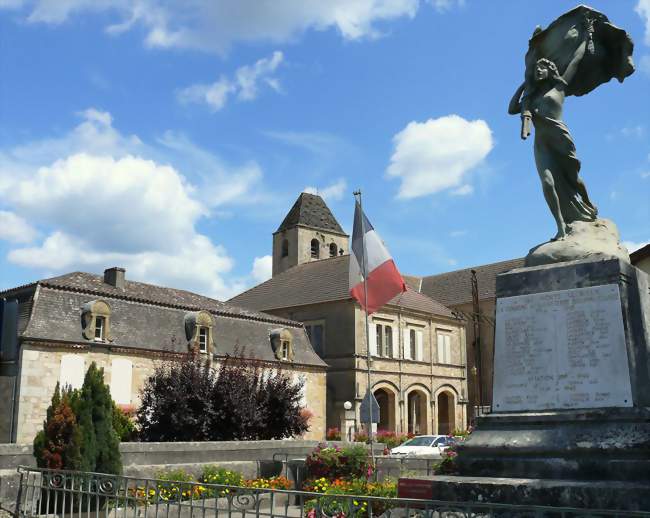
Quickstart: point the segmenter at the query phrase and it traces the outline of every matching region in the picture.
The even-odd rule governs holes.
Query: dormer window
[[[188,348],[191,353],[197,353],[208,354],[211,358],[211,353],[215,353],[214,334],[214,320],[211,313],[204,311],[187,313],[185,317],[185,327],[186,337],[188,341]]]
[[[102,316],[95,316],[95,332],[94,341],[104,341],[105,337],[105,331],[106,317]]]
[[[336,244],[335,243],[331,243],[329,246],[329,253],[330,257],[336,257],[337,255],[338,248]]]
[[[315,258],[315,259],[319,258],[320,252],[320,244],[318,240],[316,239],[312,239],[311,242],[311,258]]]
[[[294,356],[292,332],[285,328],[271,330],[270,335],[271,345],[276,359],[282,361],[293,361]]]
[[[111,341],[113,340],[111,332],[111,307],[104,300],[96,300],[84,304],[81,310],[82,333],[84,338],[88,340],[100,342]]]
[[[199,343],[199,352],[203,353],[207,353],[208,351],[209,328],[203,326],[199,328],[198,345]]]

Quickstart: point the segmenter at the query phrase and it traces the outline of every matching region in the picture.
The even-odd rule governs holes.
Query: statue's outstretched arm
[[[512,115],[516,114],[521,113],[522,109],[522,105],[521,98],[525,88],[525,82],[518,87],[511,100],[508,107],[508,113]]]
[[[568,65],[562,77],[566,84],[570,83],[576,74],[578,67],[584,56],[589,42],[590,46],[590,52],[593,52],[593,45],[592,36],[594,31],[593,24],[593,20],[587,19],[585,22],[584,38],[583,40],[576,50],[572,59]]]

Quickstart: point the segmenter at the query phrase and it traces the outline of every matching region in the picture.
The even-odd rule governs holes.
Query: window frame
[[[285,238],[282,242],[281,245],[281,257],[288,257],[289,253],[289,240]]]
[[[94,336],[93,340],[99,342],[105,341],[106,331],[106,317],[102,315],[96,315],[94,319]],[[99,330],[99,336],[97,335]]]
[[[209,335],[210,331],[209,327],[205,326],[199,326],[198,331],[197,343],[199,352],[203,354],[207,354],[209,346]]]
[[[289,354],[291,345],[289,340],[287,340],[281,339],[281,343],[280,345],[281,349],[281,353],[280,355],[282,360],[287,361],[289,361]]]
[[[437,358],[437,363],[447,365],[452,365],[452,342],[451,344],[452,332],[445,330],[436,330]],[[442,347],[441,344],[441,337],[442,339]]]
[[[303,324],[307,333],[311,345],[315,352],[320,355],[325,356],[325,335],[326,331],[325,320],[317,320],[315,321],[305,321]],[[321,327],[320,346],[320,350],[314,342],[314,332],[317,327]]]
[[[330,258],[337,257],[338,253],[338,246],[335,244],[337,243],[331,243],[329,246],[329,256]]]

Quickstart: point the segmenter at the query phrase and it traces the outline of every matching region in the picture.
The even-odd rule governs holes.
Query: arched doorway
[[[419,435],[427,433],[427,401],[426,394],[419,390],[412,390],[407,397],[407,431],[412,434]]]
[[[456,428],[455,421],[455,411],[454,396],[448,391],[442,391],[437,398],[438,420],[438,434],[444,435],[448,435]]]
[[[380,388],[374,391],[374,395],[380,407],[380,420],[377,426],[377,430],[396,431],[395,420],[395,394],[389,390],[384,388]]]

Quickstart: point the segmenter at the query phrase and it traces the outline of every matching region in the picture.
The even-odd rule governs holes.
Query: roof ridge
[[[520,258],[516,258],[499,261],[481,265],[476,265],[440,273],[421,276],[411,275],[413,277],[419,277],[421,281],[425,278],[437,277],[438,276],[449,275],[465,271],[472,270],[483,270],[489,267],[501,264],[506,263],[517,261],[524,261],[525,258],[521,257]]]

